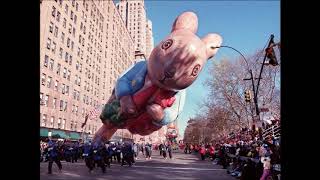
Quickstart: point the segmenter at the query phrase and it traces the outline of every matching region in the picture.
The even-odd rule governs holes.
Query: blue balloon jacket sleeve
[[[131,95],[132,95],[136,92],[143,87],[146,74],[147,74],[147,62],[145,61],[141,61],[137,63],[132,67],[130,68],[125,72],[123,73],[117,81],[115,89],[115,94],[117,98],[118,99],[124,96]]]

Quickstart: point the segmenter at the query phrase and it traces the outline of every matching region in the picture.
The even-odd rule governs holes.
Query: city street
[[[168,159],[166,160],[159,156],[159,151],[152,151],[152,160],[146,160],[140,152],[139,158],[136,162],[136,164],[131,167],[125,166],[122,167],[117,164],[111,164],[111,168],[107,168],[107,171],[104,175],[99,168],[94,169],[92,173],[89,173],[87,168],[84,163],[81,161],[77,163],[62,162],[63,168],[61,173],[59,173],[56,164],[53,165],[53,174],[47,174],[47,169],[48,163],[40,162],[40,180],[60,180],[64,179],[75,180],[124,180],[130,180],[145,179],[158,180],[162,179],[171,180],[208,180],[206,179],[215,180],[232,180],[234,178],[227,174],[225,169],[222,169],[221,166],[212,164],[210,160],[201,161],[198,156],[191,154],[185,154],[181,152],[175,152],[173,155],[174,159]]]

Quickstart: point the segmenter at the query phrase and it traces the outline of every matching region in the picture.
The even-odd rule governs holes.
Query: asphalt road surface
[[[155,180],[217,180],[236,180],[232,176],[227,174],[225,169],[222,169],[220,165],[214,165],[210,160],[201,161],[197,155],[191,154],[185,154],[181,152],[177,152],[173,153],[173,159],[165,159],[159,155],[159,151],[153,151],[151,160],[146,160],[140,152],[139,158],[132,167],[122,166],[114,162],[111,164],[111,168],[106,168],[106,173],[102,174],[101,168],[96,168],[90,174],[82,159],[76,163],[66,162],[62,161],[63,168],[61,173],[54,162],[53,167],[53,174],[47,174],[47,170],[48,162],[40,162],[40,179],[43,180],[115,180],[138,180],[142,179]]]

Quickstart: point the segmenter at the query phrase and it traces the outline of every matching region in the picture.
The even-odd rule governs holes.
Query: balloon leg
[[[115,132],[116,132],[118,128],[113,126],[109,124],[103,124],[101,128],[96,132],[94,138],[93,137],[93,142],[104,142],[110,140],[110,139]]]

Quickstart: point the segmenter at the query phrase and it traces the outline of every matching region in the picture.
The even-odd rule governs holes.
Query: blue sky
[[[146,0],[145,4],[147,11],[147,17],[153,22],[153,33],[155,46],[170,33],[172,24],[176,17],[183,12],[189,10],[193,11],[198,15],[199,25],[197,35],[201,37],[211,32],[219,33],[223,38],[223,45],[229,45],[239,50],[245,55],[249,55],[253,54],[259,49],[263,48],[267,42],[270,34],[274,34],[276,42],[280,40],[280,1],[204,1],[200,0],[196,1],[164,1]],[[218,61],[224,57],[229,58],[239,57],[237,53],[230,49],[221,49],[214,58],[208,61],[208,62],[196,81],[187,89],[187,97],[184,109],[178,120],[178,125],[180,129],[180,134],[183,135],[188,120],[196,114],[199,110],[199,104],[207,98],[208,92],[203,84],[208,77],[209,72],[209,68],[212,64],[212,61]]]

